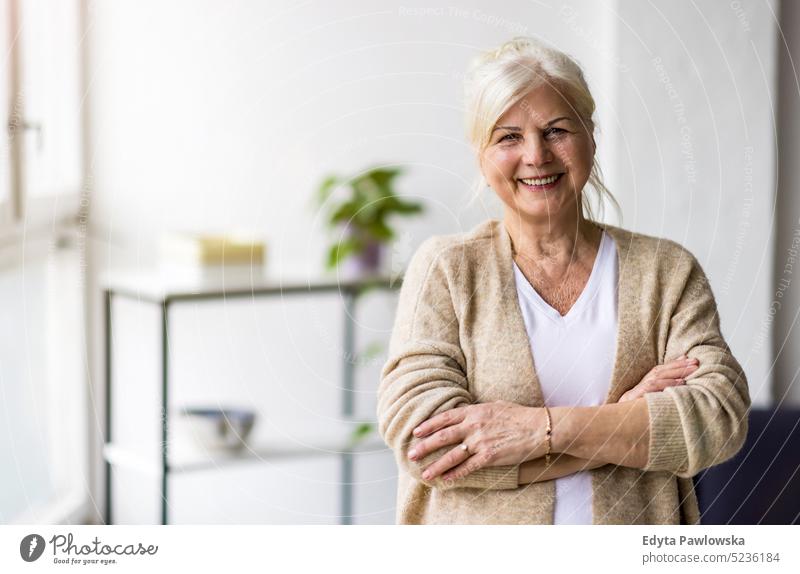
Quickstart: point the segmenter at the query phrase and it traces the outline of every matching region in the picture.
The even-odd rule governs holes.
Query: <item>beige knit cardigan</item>
[[[411,430],[431,416],[461,405],[505,400],[528,406],[543,406],[543,399],[518,301],[512,263],[512,242],[502,221],[489,220],[467,233],[429,238],[416,252],[404,277],[387,362],[382,370],[378,400],[379,433],[396,455],[399,468],[397,519],[399,523],[474,524],[553,524],[555,481],[518,485],[519,466],[485,467],[447,486],[441,479],[423,480],[420,472],[450,448],[445,447],[414,463],[407,459],[407,452],[417,441]],[[623,393],[635,386],[652,367],[684,354],[699,359],[699,367],[687,380],[687,384],[646,395],[650,427],[649,460],[644,470],[608,464],[591,471],[594,522],[609,524],[667,524],[698,523],[699,514],[691,477],[701,470],[730,458],[742,447],[747,431],[747,413],[750,402],[745,375],[720,333],[719,320],[713,294],[698,261],[679,244],[598,223],[615,239],[619,261],[618,322],[615,362],[606,403],[616,402]]]

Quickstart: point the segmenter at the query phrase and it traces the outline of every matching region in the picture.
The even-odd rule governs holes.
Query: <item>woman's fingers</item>
[[[693,372],[698,368],[698,364],[694,363],[681,363],[676,365],[669,365],[671,364],[664,365],[655,371],[655,376],[660,379],[682,378],[687,376]]]
[[[463,454],[459,453],[455,454],[452,459],[448,460],[446,464],[441,465],[442,470],[434,465],[430,466],[431,474],[426,476],[427,470],[422,476],[427,480],[434,478],[443,472],[442,479],[446,481],[452,481],[461,479],[479,469],[490,465],[494,452],[494,448],[487,451],[472,453],[467,453],[462,450]],[[448,455],[456,451],[462,449],[454,449]],[[450,464],[449,468],[443,468]]]
[[[618,402],[624,402],[637,399],[650,392],[659,392],[670,386],[676,386],[685,383],[685,379],[699,368],[699,361],[694,358],[688,358],[683,355],[676,359],[655,367],[649,372],[641,382],[621,396]]]
[[[653,382],[645,392],[657,392],[662,391],[666,388],[672,386],[678,386],[686,383],[683,378],[672,378],[670,379],[658,379]]]
[[[434,416],[422,423],[413,430],[414,437],[424,437],[445,427],[457,424],[463,421],[466,414],[466,407],[457,407]]]
[[[463,449],[459,446],[450,450],[450,451],[428,467],[425,470],[422,474],[423,480],[431,480],[449,470],[462,464],[468,459],[473,458],[468,451]]]
[[[641,397],[646,393],[663,391],[666,388],[673,386],[677,386],[685,384],[685,380],[681,378],[673,378],[669,379],[652,379],[644,381],[632,389],[623,394],[620,398],[618,402],[624,402],[637,399]]]
[[[430,436],[422,440],[407,453],[410,460],[415,460],[423,458],[428,454],[448,445],[461,443],[465,435],[462,429],[457,426],[450,426],[437,431]]]

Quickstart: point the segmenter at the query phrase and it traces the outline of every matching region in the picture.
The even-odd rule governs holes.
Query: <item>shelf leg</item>
[[[111,409],[112,367],[111,363],[112,357],[111,309],[111,302],[112,294],[110,290],[104,290],[104,319],[105,329],[104,333],[105,339],[105,404],[105,435],[104,444],[111,444]],[[111,490],[112,478],[112,468],[110,463],[106,458],[105,463],[105,515],[104,520],[105,524],[109,525],[113,523],[112,506],[112,494]]]
[[[344,392],[342,410],[343,419],[347,420],[353,416],[355,411],[354,398],[354,367],[356,359],[355,354],[355,309],[357,296],[355,290],[346,290],[344,294],[344,309],[345,307],[343,342],[344,359],[342,382]],[[352,453],[347,452],[342,454],[341,524],[347,525],[352,524],[353,472],[353,457]]]
[[[354,462],[352,453],[346,452],[342,454],[342,487],[341,510],[341,525],[351,525],[353,521],[353,499],[352,501],[353,488]]]
[[[161,524],[164,525],[168,524],[168,424],[168,386],[169,360],[168,322],[169,300],[165,299],[162,306],[162,390],[161,421],[162,425],[161,436]]]

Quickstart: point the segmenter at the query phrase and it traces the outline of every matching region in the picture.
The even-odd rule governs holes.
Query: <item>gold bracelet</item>
[[[546,466],[550,466],[550,456],[552,448],[552,439],[551,441],[552,433],[551,418],[548,407],[546,405],[544,408],[546,414],[547,420],[547,425],[545,431],[546,443],[545,462]]]

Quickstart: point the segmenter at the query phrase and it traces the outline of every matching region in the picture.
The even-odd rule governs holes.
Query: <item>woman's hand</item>
[[[428,481],[441,475],[444,480],[453,480],[461,478],[483,467],[521,464],[543,457],[546,447],[544,432],[546,417],[542,408],[527,407],[506,401],[461,406],[442,413],[422,423],[414,431],[414,436],[422,439],[408,454],[410,460],[418,460],[447,445],[456,445],[424,470],[423,478]],[[650,392],[661,392],[667,387],[685,384],[685,378],[698,368],[698,360],[682,356],[675,360],[655,367],[633,388],[622,395],[618,402],[632,401]],[[605,463],[593,460],[589,468],[595,468]]]
[[[447,445],[457,445],[426,468],[422,477],[428,481],[440,475],[445,480],[454,480],[467,475],[482,467],[517,464],[543,456],[546,448],[544,433],[546,421],[543,409],[528,407],[505,401],[498,401],[455,408],[439,414],[424,422],[414,430],[414,437],[423,438],[408,454],[410,460],[417,460]]]
[[[665,388],[685,384],[685,378],[697,369],[699,364],[698,360],[694,358],[690,359],[683,355],[668,363],[654,367],[636,386],[629,390],[621,396],[618,402],[624,402],[637,399],[647,393],[663,391]]]

